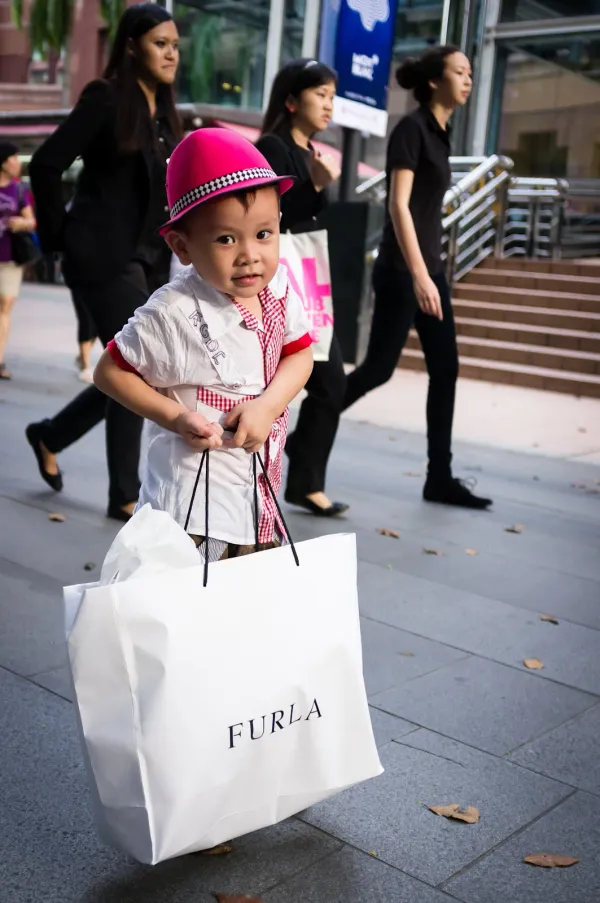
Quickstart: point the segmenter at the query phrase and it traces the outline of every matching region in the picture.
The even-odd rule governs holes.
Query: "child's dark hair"
[[[291,97],[296,98],[305,90],[318,87],[332,83],[337,86],[338,77],[336,72],[325,64],[309,58],[303,58],[290,62],[280,69],[273,82],[270,94],[269,101],[262,124],[262,134],[280,134],[291,129],[291,114],[286,105],[286,101]]]
[[[407,90],[412,90],[415,98],[419,104],[424,105],[430,103],[433,93],[430,83],[440,81],[444,75],[446,58],[452,54],[461,52],[459,48],[453,45],[441,45],[429,49],[423,53],[421,57],[407,57],[398,67],[395,74],[399,86]]]
[[[278,182],[271,185],[256,186],[258,188],[241,189],[237,191],[228,192],[217,196],[210,200],[218,200],[222,198],[234,197],[239,201],[243,208],[246,214],[254,202],[256,198],[257,191],[266,188],[274,188],[277,194],[278,204],[280,201],[280,186]],[[186,233],[187,230],[188,218],[197,208],[193,208],[174,225],[172,230]]]

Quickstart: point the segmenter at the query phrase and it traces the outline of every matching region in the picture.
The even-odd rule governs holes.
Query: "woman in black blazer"
[[[106,345],[156,288],[168,280],[170,254],[156,230],[168,217],[165,183],[166,163],[181,134],[173,96],[173,85],[179,60],[178,32],[170,14],[157,4],[145,3],[128,8],[121,19],[104,79],[89,83],[69,117],[33,156],[30,170],[40,240],[44,251],[62,253],[65,281],[91,314],[101,341]],[[130,518],[139,493],[138,467],[143,419],[108,398],[94,386],[90,386],[54,417],[28,426],[26,436],[34,451],[42,477],[56,492],[62,489],[62,476],[55,457],[105,418],[109,485],[108,516],[123,520]],[[78,156],[84,161],[69,211],[65,211],[61,185],[62,175]]]
[[[302,59],[293,61],[281,69],[274,81],[260,139],[256,144],[277,173],[294,175],[297,183],[281,197],[281,231],[304,232],[316,229],[315,219],[327,203],[326,187],[339,177],[340,171],[332,158],[319,156],[310,143],[315,133],[326,128],[331,118],[337,80],[336,73],[325,65],[314,60]],[[307,395],[301,407],[295,431],[289,436],[286,444],[289,466],[285,497],[287,502],[304,508],[319,516],[337,516],[348,510],[348,505],[331,501],[324,493],[327,463],[334,443],[345,393],[346,381],[340,347],[334,334],[328,361],[316,361],[306,387]]]

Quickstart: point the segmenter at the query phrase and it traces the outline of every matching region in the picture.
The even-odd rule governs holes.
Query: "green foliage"
[[[214,75],[215,59],[214,50],[218,43],[218,39],[221,29],[221,20],[219,16],[199,13],[193,23],[190,35],[190,56],[190,85],[192,102],[210,102],[212,98],[212,83]]]
[[[71,30],[74,6],[74,0],[34,0],[31,7],[28,30],[32,51],[45,55],[50,51],[61,52],[66,46]],[[23,29],[25,25],[23,20],[24,10],[23,0],[13,0],[13,16],[18,28]]]
[[[100,10],[102,17],[108,26],[110,42],[112,42],[116,33],[119,21],[125,9],[125,0],[100,0]]]

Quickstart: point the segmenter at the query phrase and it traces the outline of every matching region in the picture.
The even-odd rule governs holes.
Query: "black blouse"
[[[441,128],[428,106],[423,106],[402,118],[391,133],[388,145],[386,166],[388,198],[392,171],[406,169],[414,172],[414,180],[409,206],[413,219],[419,246],[429,273],[435,274],[444,270],[441,257],[442,221],[442,209],[443,199],[451,179],[449,130]],[[390,264],[399,269],[406,271],[407,265],[397,241],[386,200],[386,222],[380,249],[379,263]]]
[[[295,177],[296,183],[281,197],[281,231],[309,231],[315,228],[315,219],[327,204],[327,197],[325,189],[319,192],[315,188],[310,175],[310,162],[312,155],[312,148],[304,149],[296,143],[288,131],[280,135],[270,134],[262,135],[255,145],[266,158],[277,175],[290,175]]]

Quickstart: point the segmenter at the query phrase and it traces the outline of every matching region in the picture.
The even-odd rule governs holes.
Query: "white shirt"
[[[153,294],[147,303],[138,309],[108,349],[119,366],[135,370],[147,383],[192,411],[197,411],[210,420],[222,423],[228,410],[243,401],[261,394],[272,378],[281,357],[311,345],[308,321],[300,298],[289,285],[286,267],[280,265],[273,280],[260,295],[263,308],[263,324],[227,296],[213,288],[190,267],[183,269],[171,282]],[[242,449],[221,449],[210,453],[209,538],[246,546],[255,542],[253,507],[252,457]],[[168,513],[184,527],[201,456],[188,447],[179,435],[150,422],[147,466],[138,505],[149,504]],[[267,444],[269,475],[275,485],[280,481],[281,457],[285,440],[285,417],[276,423]],[[200,480],[187,532],[205,535],[204,474]],[[260,517],[266,507],[263,491],[259,496]],[[264,537],[265,522],[261,520],[262,541],[270,541]],[[270,521],[271,535],[275,523]]]

